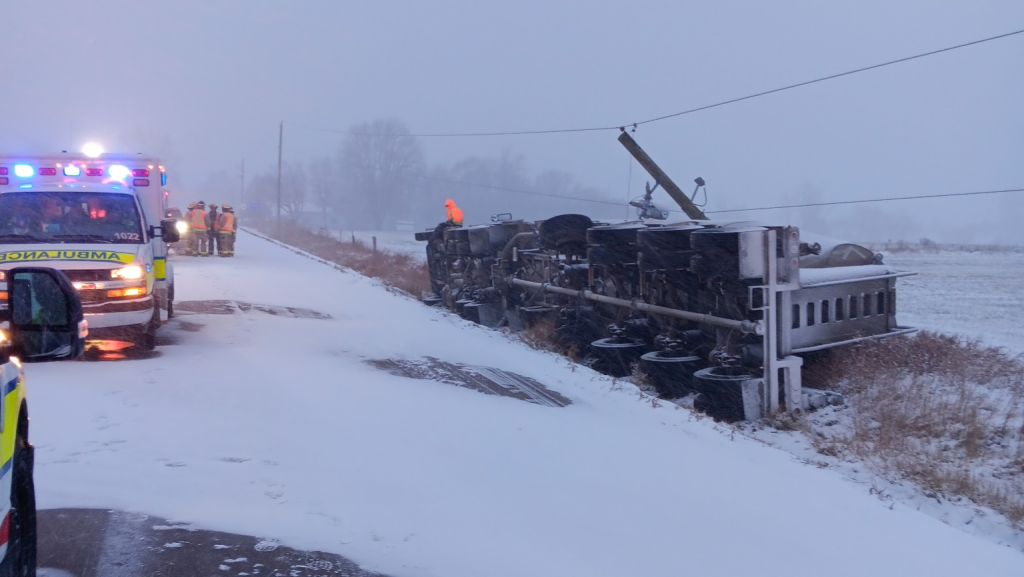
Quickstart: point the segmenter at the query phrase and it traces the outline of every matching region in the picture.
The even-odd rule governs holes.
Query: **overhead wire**
[[[509,192],[554,198],[619,206],[622,206],[621,202],[580,197],[553,194],[506,187],[495,186],[431,176],[421,174],[411,173],[408,175],[417,178],[473,187],[505,192]]]
[[[716,214],[755,211],[785,209],[840,205],[895,201],[904,200],[931,199],[936,198],[987,195],[1005,193],[1024,192],[1024,188],[1011,188],[1005,189],[937,194],[906,196],[882,198],[823,202],[750,208],[705,211],[709,214]]]
[[[462,132],[399,134],[373,133],[315,127],[301,124],[296,125],[311,130],[349,135],[368,136],[452,137],[487,137],[592,132],[614,130],[622,130],[711,109],[818,83],[927,57],[1018,35],[1024,33],[1024,29],[1005,33],[892,60],[818,78],[763,91],[702,106],[638,121],[604,126],[532,130]]]
[[[897,201],[954,197],[986,195],[1024,192],[1024,188],[1007,188],[991,190],[946,193],[849,200],[744,208],[709,211],[703,211],[708,214],[717,214],[799,208]],[[423,179],[504,192],[508,192],[577,201],[618,206],[623,206],[623,202],[553,194],[507,187],[496,186],[413,173],[409,176]],[[676,209],[669,209],[670,212],[683,213],[683,211]]]

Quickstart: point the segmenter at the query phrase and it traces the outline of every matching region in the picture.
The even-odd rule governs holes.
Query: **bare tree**
[[[283,209],[293,216],[303,211],[305,203],[307,180],[305,167],[299,163],[293,163],[289,162],[284,165],[282,172],[281,201]]]
[[[332,192],[336,185],[334,163],[329,157],[323,157],[311,161],[309,167],[310,186],[313,200],[321,210],[323,219],[322,225],[325,230],[328,226],[328,211],[333,203]]]
[[[341,145],[339,153],[339,166],[355,198],[352,199],[366,220],[370,221],[379,230],[383,229],[386,220],[402,216],[408,217],[411,174],[421,167],[423,160],[422,146],[416,137],[409,135],[409,131],[404,122],[394,119],[380,119],[372,122],[353,126]]]

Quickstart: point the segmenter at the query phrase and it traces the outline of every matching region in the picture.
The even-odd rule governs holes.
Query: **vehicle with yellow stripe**
[[[128,341],[148,350],[155,346],[155,331],[173,315],[174,285],[173,269],[167,262],[167,244],[179,240],[173,219],[165,219],[166,195],[162,187],[166,182],[166,173],[157,160],[114,155],[92,157],[70,155],[57,157],[0,157],[0,271],[27,263],[63,270],[79,292],[93,338]]]
[[[22,362],[42,362],[74,358],[82,354],[88,329],[77,292],[65,275],[55,269],[22,267],[7,270],[0,274],[8,289],[0,292],[0,417],[0,577],[36,575],[36,516],[33,474],[34,450],[29,440],[29,410]]]

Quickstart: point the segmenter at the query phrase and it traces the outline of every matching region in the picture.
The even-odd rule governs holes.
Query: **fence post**
[[[354,246],[356,244],[356,240],[355,238],[354,231],[351,236],[351,241]]]
[[[377,252],[377,241],[376,236],[373,236],[372,239],[373,253]]]

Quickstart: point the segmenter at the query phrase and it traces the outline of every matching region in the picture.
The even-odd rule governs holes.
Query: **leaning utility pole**
[[[660,184],[669,195],[683,210],[693,220],[707,220],[707,217],[676,184],[650,157],[635,141],[628,133],[623,130],[617,139],[637,161],[655,180],[656,185]],[[702,180],[699,184],[703,184]]]
[[[279,132],[279,147],[278,164],[277,187],[277,238],[281,239],[281,194],[282,172],[282,160],[283,138],[283,122],[281,120]]]

